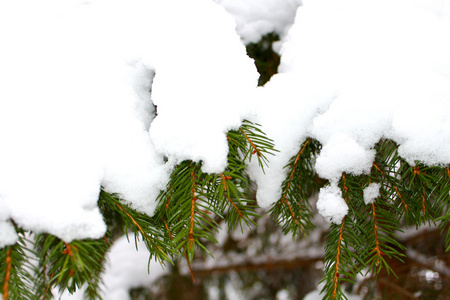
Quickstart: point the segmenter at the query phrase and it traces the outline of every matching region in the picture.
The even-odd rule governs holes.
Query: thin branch
[[[335,267],[335,271],[333,279],[333,290],[332,299],[335,299],[337,291],[338,283],[338,278],[340,277],[339,273],[339,269],[341,252],[341,246],[343,238],[344,225],[345,221],[346,218],[344,217],[342,221],[342,222],[339,233],[339,238],[338,242],[336,260]]]
[[[6,270],[4,279],[3,292],[3,300],[7,300],[9,292],[9,285],[11,266],[12,257],[11,259],[12,250],[12,246],[11,248],[10,246],[6,253],[6,257],[5,261],[6,265]]]
[[[289,179],[286,186],[285,191],[281,200],[281,203],[283,203],[287,206],[296,225],[298,224],[298,220],[288,200],[287,201],[287,196],[290,186],[291,183],[294,177],[295,172],[299,161],[300,156],[302,155],[307,145],[311,142],[311,137],[304,142],[304,143],[302,148],[297,155],[294,161],[291,173],[290,174]]]
[[[404,200],[403,197],[397,187],[387,178],[386,179],[386,180],[396,192],[401,200],[407,212],[409,211],[408,206]],[[374,161],[373,165],[380,173],[386,177],[387,177],[385,172],[381,170],[381,169]]]
[[[147,234],[144,230],[130,214],[117,202],[116,203],[115,203],[120,210],[121,210],[130,218],[133,223],[138,229],[141,233],[143,237],[149,241],[157,249],[163,253],[164,253],[159,246],[155,245]]]
[[[184,246],[183,245],[183,250],[185,258],[189,268],[191,277],[192,278],[192,282],[195,283],[195,281],[194,274],[193,274],[191,266],[187,255],[187,252]],[[171,239],[173,239],[173,236],[170,231],[168,225],[166,221],[164,220],[166,230],[168,231],[169,237]]]
[[[237,212],[241,218],[244,218],[244,216],[231,198],[229,197],[227,189],[226,180],[228,180],[232,178],[229,176],[226,177],[222,174],[220,174],[220,176],[224,185],[224,194],[226,198],[232,205]]]
[[[252,154],[258,154],[256,155],[261,156],[260,151],[253,142],[248,136],[242,128],[241,130],[242,132],[245,136],[247,140],[250,144],[254,150],[253,150]]]
[[[69,244],[65,242],[64,243],[64,244],[66,248],[62,253],[64,254],[68,254],[71,257],[73,257],[73,252],[70,244]],[[73,246],[74,248],[76,247],[74,246]]]
[[[380,262],[381,258],[381,255],[385,254],[380,250],[379,243],[377,226],[376,221],[376,215],[375,206],[373,202],[372,203],[372,212],[373,210],[372,216],[374,227],[375,242],[375,246],[373,250],[370,252],[376,252],[377,258],[376,266],[378,266]]]
[[[347,187],[346,180],[346,176],[344,172],[342,175],[343,185],[345,186],[343,187],[344,191],[344,199],[346,203],[347,205],[348,203],[348,192],[349,188]]]
[[[191,179],[192,185],[191,192],[192,196],[191,203],[191,209],[190,222],[189,235],[188,246],[190,250],[191,248],[191,246],[194,241],[194,223],[195,207],[195,203],[197,199],[195,196],[195,172],[194,169],[191,173]]]

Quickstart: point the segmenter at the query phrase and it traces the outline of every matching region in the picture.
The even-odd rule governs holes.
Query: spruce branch
[[[88,286],[85,295],[86,299],[100,299],[100,290],[101,284],[100,275],[104,268],[103,264],[104,262],[106,253],[109,248],[109,244],[103,239],[95,240],[80,240],[67,243],[54,236],[46,234],[40,234],[35,236],[35,249],[39,256],[39,262],[35,272],[39,275],[35,283],[37,293],[36,296],[40,299],[47,299],[51,294],[50,290],[54,287],[58,287],[61,294],[66,289],[69,293],[73,293],[83,285]]]
[[[436,219],[439,223],[439,227],[443,235],[447,231],[446,237],[445,242],[446,240],[446,251],[450,251],[450,225],[449,227],[450,221],[450,168],[448,167],[440,171],[438,179],[438,185],[440,188],[440,193],[436,196],[436,200],[434,201],[435,205],[435,209],[440,217]]]
[[[273,205],[270,211],[271,215],[276,218],[278,223],[282,225],[283,231],[286,235],[291,232],[293,236],[303,235],[305,237],[313,227],[312,220],[312,211],[309,199],[313,193],[317,192],[320,186],[316,181],[316,176],[313,164],[313,160],[320,149],[320,144],[315,140],[308,138],[301,146],[297,154],[293,157],[285,167],[288,171],[288,175],[282,185],[282,194],[280,200]]]
[[[246,171],[246,160],[251,158],[252,154],[256,154],[261,166],[268,161],[266,156],[274,151],[273,144],[256,125],[246,120],[238,130],[230,130],[227,135],[229,149],[228,158],[228,164],[225,170],[219,174],[207,174],[201,171],[202,162],[182,161],[175,168],[165,190],[161,192],[158,198],[159,205],[157,211],[156,218],[164,221],[164,227],[175,250],[188,257],[188,263],[193,259],[196,245],[205,253],[210,253],[203,241],[215,242],[214,233],[218,231],[219,226],[214,218],[224,218],[229,225],[229,230],[234,229],[238,224],[242,227],[242,222],[249,226],[254,224],[253,218],[258,216],[255,210],[256,206],[253,201],[246,196],[250,190],[250,181]]]
[[[330,233],[327,236],[327,242],[325,248],[325,267],[324,276],[321,282],[325,282],[321,292],[323,295],[323,299],[347,299],[341,288],[341,282],[346,281],[353,283],[357,272],[361,269],[362,259],[357,255],[353,249],[361,247],[361,242],[358,238],[358,236],[354,229],[355,222],[349,216],[345,216],[340,224],[332,224]]]
[[[121,223],[114,223],[107,229],[111,236],[115,231],[124,232],[128,235],[128,231],[135,233],[136,238],[141,236],[150,254],[150,259],[154,256],[162,265],[165,261],[170,262],[170,258],[169,256],[172,250],[168,245],[168,242],[165,237],[162,225],[157,218],[153,218],[128,206],[120,200],[117,196],[109,194],[102,190],[99,199],[99,207],[104,211],[108,211],[117,216]]]
[[[208,204],[210,186],[214,179],[215,175],[206,174],[201,171],[201,163],[196,163],[189,161],[182,161],[175,169],[167,186],[167,189],[159,195],[158,200],[160,204],[157,213],[157,217],[165,222],[166,231],[172,236],[171,243],[176,251],[182,254],[185,250],[190,261],[192,261],[195,251],[195,246],[197,246],[203,251],[209,253],[207,249],[203,244],[202,239],[209,241],[215,242],[215,240],[213,232],[218,230],[218,224],[213,220],[213,216],[219,213],[213,210]]]
[[[212,198],[212,204],[215,208],[223,216],[227,223],[229,231],[232,230],[239,224],[242,231],[244,224],[249,227],[255,225],[254,221],[259,215],[256,211],[256,205],[255,200],[250,198],[251,189],[249,176],[246,171],[246,161],[241,158],[241,150],[247,144],[242,134],[238,131],[233,133],[231,131],[228,135],[228,144],[229,148],[228,159],[228,164],[224,172],[215,177],[211,186]],[[239,143],[243,141],[243,146]]]
[[[267,155],[274,155],[274,152],[277,152],[271,139],[269,139],[261,129],[259,124],[255,124],[247,120],[244,120],[239,130],[244,136],[249,145],[240,149],[243,150],[244,158],[251,160],[252,156],[256,154],[260,166],[264,171],[264,166],[268,164],[268,160]]]
[[[363,225],[363,231],[366,235],[367,247],[368,251],[367,255],[364,259],[366,267],[368,265],[368,271],[372,271],[378,274],[384,266],[388,274],[391,273],[395,274],[394,270],[389,266],[384,257],[393,258],[402,262],[401,256],[405,256],[398,250],[403,250],[404,248],[397,240],[394,234],[395,231],[400,229],[400,223],[398,219],[392,217],[392,215],[396,215],[398,208],[387,201],[385,197],[386,193],[382,186],[380,193],[380,197],[373,202],[367,205],[365,212],[367,215],[365,223]]]
[[[34,299],[34,296],[30,287],[32,286],[33,278],[33,266],[30,258],[31,254],[26,244],[30,242],[26,240],[24,232],[18,229],[15,230],[18,231],[18,242],[14,245],[5,247],[0,250],[0,290],[4,300],[11,299]]]
[[[437,187],[435,180],[435,175],[439,173],[440,167],[426,166],[417,162],[415,166],[411,166],[404,162],[399,169],[397,173],[401,175],[401,179],[407,187],[410,199],[411,199],[408,214],[408,220],[418,227],[426,222],[433,222],[435,213],[433,210],[432,200],[435,196],[436,191],[435,186]]]
[[[349,208],[349,213],[345,216],[340,224],[331,224],[331,231],[327,237],[327,242],[325,248],[325,268],[323,282],[325,282],[321,292],[324,293],[323,299],[347,299],[341,288],[341,282],[346,281],[354,284],[356,275],[363,267],[365,263],[363,257],[365,257],[367,251],[364,246],[365,242],[364,238],[363,229],[359,223],[361,218],[360,208],[361,204],[361,182],[364,178],[352,176],[343,173],[339,184],[345,201]]]
[[[5,248],[6,253],[4,261],[3,259],[5,266],[5,272],[4,270],[5,275],[1,277],[5,278],[3,279],[4,283],[2,288],[3,298],[3,299],[7,299],[8,298],[9,290],[9,284],[11,276],[11,260],[12,248],[10,247],[6,247],[8,248]]]

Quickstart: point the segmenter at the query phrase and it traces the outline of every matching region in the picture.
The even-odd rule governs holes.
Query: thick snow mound
[[[1,1],[0,6],[0,34],[3,40],[0,55],[0,141],[0,225],[3,229],[0,244],[11,244],[16,239],[9,218],[13,219],[20,227],[38,232],[48,232],[68,241],[85,238],[99,238],[104,234],[105,225],[96,204],[101,185],[109,192],[118,193],[136,209],[152,214],[156,205],[154,200],[166,182],[171,166],[163,157],[168,157],[170,163],[185,159],[203,160],[207,171],[220,171],[226,164],[227,145],[225,133],[231,128],[237,127],[250,109],[251,95],[257,84],[257,73],[252,61],[245,55],[245,49],[235,31],[232,17],[210,0],[181,1],[131,0],[63,1],[62,0],[25,1]],[[158,108],[157,121],[149,128],[155,114],[149,89]]]
[[[266,34],[274,32],[280,35],[281,38],[284,38],[294,21],[297,7],[301,5],[301,0],[213,0],[219,3],[235,18],[236,24],[236,30],[241,37],[244,44],[259,42],[262,37]]]

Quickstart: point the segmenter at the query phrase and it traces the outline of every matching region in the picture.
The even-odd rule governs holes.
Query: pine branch
[[[319,188],[319,184],[315,180],[316,176],[312,162],[320,149],[320,144],[309,137],[302,145],[298,153],[291,159],[286,167],[288,170],[288,176],[282,184],[282,194],[280,200],[275,203],[271,209],[270,214],[276,218],[278,223],[282,225],[284,234],[291,232],[293,236],[302,235],[306,237],[308,231],[314,227],[311,222],[312,216],[311,206],[309,200],[312,194],[317,192]]]
[[[341,288],[341,282],[344,280],[352,282],[352,278],[354,278],[356,273],[357,267],[353,261],[355,254],[351,252],[350,248],[352,239],[345,239],[353,234],[348,223],[350,223],[350,219],[346,216],[343,219],[340,225],[336,224],[331,224],[331,230],[327,237],[327,241],[325,249],[325,266],[324,277],[322,280],[325,284],[322,289],[323,299],[347,299]],[[345,231],[350,230],[350,233]]]
[[[218,224],[212,219],[214,215],[218,215],[218,212],[213,210],[207,203],[211,182],[213,182],[216,175],[206,174],[201,171],[201,163],[196,163],[188,161],[184,161],[177,166],[174,171],[170,181],[167,186],[167,190],[162,192],[158,199],[160,206],[158,207],[157,218],[164,220],[170,234],[172,236],[171,243],[180,254],[185,250],[190,261],[192,261],[195,251],[195,244],[203,251],[210,253],[202,243],[202,239],[209,241],[215,242],[213,231],[217,231]]]
[[[343,218],[341,224],[331,224],[331,231],[327,237],[327,242],[325,248],[325,267],[324,278],[322,279],[325,283],[321,293],[324,293],[323,299],[347,299],[341,288],[341,281],[354,282],[356,275],[362,268],[365,264],[363,258],[365,255],[364,239],[362,239],[362,229],[358,224],[360,216],[357,208],[360,204],[358,200],[351,197],[360,193],[358,187],[359,182],[355,186],[357,190],[353,190],[352,182],[348,182],[346,174],[343,174],[340,183],[343,196],[345,201],[350,208],[353,208],[349,214]]]
[[[274,155],[274,152],[278,152],[275,148],[272,140],[267,137],[263,131],[259,128],[260,124],[254,124],[248,120],[244,120],[239,130],[244,136],[248,144],[246,147],[241,148],[244,155],[244,160],[247,159],[251,160],[252,156],[256,154],[260,166],[264,171],[264,165],[268,165],[268,160],[267,155]]]
[[[6,252],[5,259],[3,260],[5,264],[5,274],[6,275],[2,276],[4,283],[2,288],[3,298],[5,300],[8,298],[9,292],[9,284],[11,277],[11,263],[12,259],[11,256],[12,252],[12,248],[8,246],[5,250]]]
[[[70,293],[74,293],[77,289],[86,284],[88,287],[85,294],[86,299],[100,299],[100,284],[101,286],[100,274],[103,270],[103,265],[106,253],[109,247],[105,240],[89,240],[75,241],[67,243],[53,236],[46,234],[38,234],[35,239],[35,245],[36,253],[39,253],[39,263],[35,272],[40,275],[35,283],[37,293],[36,297],[40,299],[47,299],[51,294],[50,290],[54,287],[58,287],[61,293],[66,290]]]
[[[195,180],[195,170],[192,170],[191,175],[191,201],[190,211],[189,232],[188,245],[188,249],[191,250],[194,245],[194,218],[196,210],[195,204],[198,199],[197,197],[196,199]]]
[[[254,200],[249,197],[251,191],[250,180],[246,171],[246,165],[245,161],[241,159],[240,155],[239,138],[243,140],[242,135],[237,135],[229,134],[228,137],[229,152],[228,157],[228,165],[224,172],[214,177],[211,187],[211,202],[214,207],[227,221],[229,230],[233,230],[238,225],[243,229],[243,222],[247,227],[255,226],[254,219],[260,217],[256,210],[256,204]]]
[[[374,271],[377,275],[384,266],[388,274],[391,272],[395,274],[394,270],[389,266],[384,257],[394,258],[400,261],[402,256],[404,256],[398,249],[405,249],[396,239],[392,232],[399,229],[400,223],[396,218],[392,219],[393,212],[396,208],[390,205],[381,199],[377,199],[376,201],[368,205],[370,207],[367,211],[369,215],[364,232],[369,232],[366,238],[369,251],[368,256],[364,258],[366,266],[369,267],[368,271]]]
[[[159,223],[157,218],[153,218],[143,213],[137,211],[122,203],[118,197],[107,193],[102,190],[99,199],[99,207],[104,211],[108,211],[117,216],[120,221],[121,219],[121,224],[114,223],[112,227],[108,227],[108,231],[109,235],[113,235],[115,231],[124,232],[128,235],[128,231],[135,233],[136,237],[141,236],[150,254],[150,259],[155,255],[156,260],[163,264],[165,261],[170,262],[170,255],[172,251],[168,241],[165,237],[163,229],[163,224]]]
[[[18,234],[19,238],[17,243],[12,246],[8,246],[0,250],[0,290],[4,300],[11,299],[35,299],[31,289],[33,279],[32,274],[33,267],[29,257],[30,255],[24,233],[18,229]]]
[[[402,205],[407,214],[409,210],[408,205],[405,201],[405,196],[408,197],[408,192],[399,179],[398,166],[406,163],[398,154],[398,145],[389,140],[381,140],[374,147],[377,152],[371,174],[375,181],[385,182],[390,189],[389,198],[400,200]],[[399,211],[402,215],[397,216],[400,218],[403,214],[403,211]]]
[[[447,224],[450,224],[450,169],[448,166],[446,169],[441,171],[438,181],[438,185],[441,191],[434,201],[437,213],[441,216],[436,220],[440,222],[439,227],[443,235],[445,231],[447,231],[446,238],[446,252],[450,251],[450,226]]]
[[[242,222],[249,226],[254,224],[253,218],[258,216],[255,210],[256,206],[246,195],[250,188],[250,181],[246,172],[246,160],[256,153],[261,166],[267,162],[266,154],[270,154],[274,151],[272,142],[267,138],[257,126],[245,120],[240,129],[230,131],[227,136],[229,145],[228,166],[221,174],[206,174],[201,171],[201,162],[184,161],[176,166],[165,191],[162,191],[158,198],[159,205],[157,211],[156,218],[165,221],[164,225],[175,250],[181,254],[187,252],[188,262],[193,260],[196,245],[205,253],[209,252],[203,241],[216,242],[214,234],[219,227],[214,218],[225,218],[231,231],[238,224],[242,227]]]
[[[410,200],[409,220],[418,227],[426,222],[432,222],[435,217],[435,211],[433,211],[433,206],[431,200],[436,196],[435,192],[440,193],[440,191],[433,187],[438,187],[437,182],[435,182],[436,174],[440,172],[440,167],[428,167],[422,164],[418,163],[413,167],[405,163],[401,165],[398,171],[404,184],[407,188],[410,195],[411,202]]]
[[[244,224],[250,227],[255,225],[254,219],[260,217],[256,210],[256,205],[254,200],[249,197],[252,189],[250,185],[250,179],[246,172],[247,162],[247,158],[251,160],[252,155],[256,154],[261,168],[268,162],[266,155],[268,154],[273,155],[275,151],[273,142],[259,129],[260,125],[254,124],[245,119],[239,130],[232,130],[227,133],[229,151],[228,156],[228,165],[224,172],[213,179],[213,184],[210,188],[211,193],[210,197],[212,205],[227,221],[229,230],[233,230],[239,223],[242,231]]]

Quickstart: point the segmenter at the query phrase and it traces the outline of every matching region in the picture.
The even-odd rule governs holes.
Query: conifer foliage
[[[245,121],[239,129],[230,131],[227,136],[229,146],[228,165],[222,174],[210,174],[202,172],[202,162],[182,161],[174,168],[171,179],[166,188],[159,196],[159,205],[155,216],[150,217],[131,208],[117,196],[101,191],[99,203],[109,229],[103,239],[75,241],[68,243],[48,234],[31,234],[16,227],[20,237],[18,244],[0,249],[0,285],[3,299],[52,299],[52,288],[73,292],[85,284],[85,299],[99,299],[101,287],[100,275],[104,267],[105,255],[115,238],[124,233],[134,232],[137,238],[142,239],[152,256],[163,264],[179,257],[192,261],[196,250],[211,255],[206,246],[207,242],[214,242],[219,219],[225,219],[230,230],[240,226],[252,226],[257,215],[255,200],[250,197],[251,183],[246,172],[247,163],[251,159],[257,159],[262,169],[272,154],[276,153],[273,143],[262,133],[257,124]],[[327,236],[323,293],[324,299],[344,299],[341,284],[346,281],[354,282],[357,273],[378,273],[382,268],[394,273],[385,258],[402,259],[402,246],[397,240],[394,232],[408,226],[417,227],[426,223],[437,223],[442,229],[444,235],[450,216],[450,171],[448,167],[426,166],[418,162],[412,167],[398,155],[398,146],[390,140],[382,140],[374,146],[377,152],[370,174],[357,176],[343,173],[339,184],[343,197],[349,208],[349,212],[340,223],[333,223]],[[320,143],[310,138],[305,140],[286,167],[286,178],[282,185],[281,198],[273,206],[270,212],[282,227],[285,234],[306,237],[313,226],[311,222],[312,210],[309,199],[326,182],[317,178],[313,165],[314,159],[321,149]],[[363,190],[372,184],[379,184],[379,196],[371,201],[365,202]],[[446,232],[447,252],[450,246],[450,234]]]
[[[229,145],[228,166],[222,174],[209,174],[202,172],[201,162],[183,161],[176,166],[166,189],[158,197],[159,205],[155,216],[151,217],[128,206],[118,195],[114,195],[101,191],[98,203],[108,229],[103,239],[95,240],[83,240],[67,243],[52,235],[27,233],[16,227],[20,237],[18,244],[0,249],[0,282],[3,299],[53,299],[52,290],[57,287],[60,292],[67,290],[70,294],[85,285],[85,299],[101,299],[101,282],[100,275],[104,268],[105,256],[113,241],[122,234],[134,233],[136,238],[142,239],[150,253],[162,264],[169,263],[176,257],[184,257],[191,263],[196,249],[211,254],[204,245],[206,241],[215,242],[214,233],[220,228],[215,218],[223,218],[228,222],[230,230],[238,226],[252,226],[257,216],[255,200],[250,198],[250,181],[246,171],[247,164],[252,158],[257,160],[262,168],[267,161],[269,156],[275,152],[274,145],[262,132],[257,124],[245,121],[239,129],[230,131],[227,136]]]

